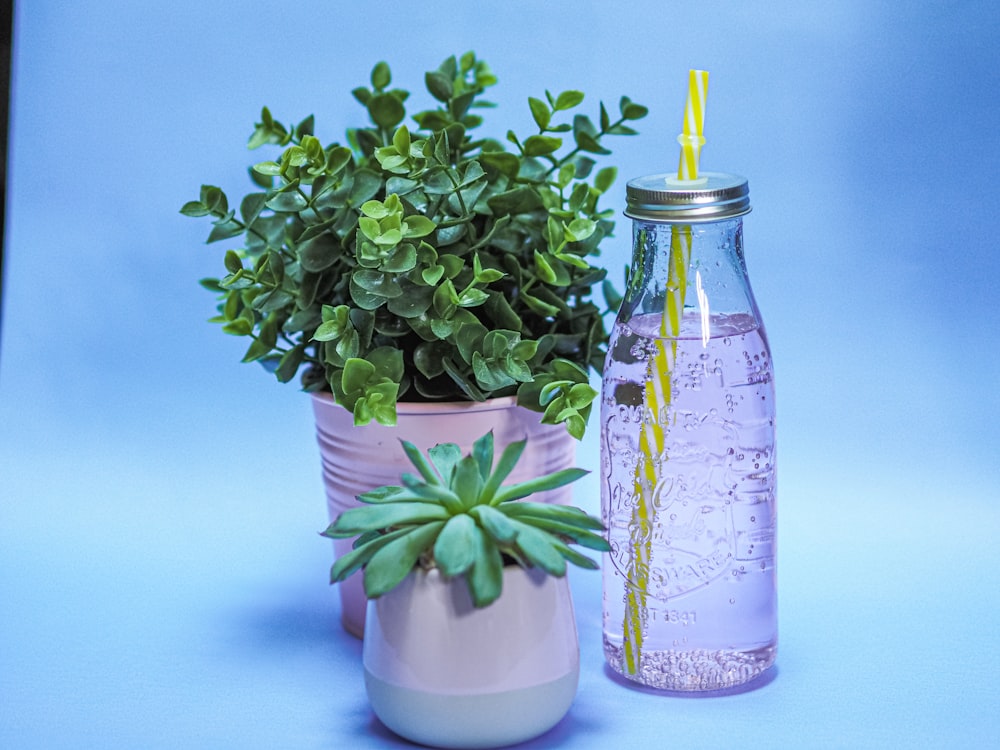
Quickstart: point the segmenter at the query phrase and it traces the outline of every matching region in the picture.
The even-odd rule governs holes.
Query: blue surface
[[[613,104],[622,93],[652,108],[639,136],[614,146],[621,177],[610,198],[623,207],[625,178],[673,169],[688,67],[711,70],[703,167],[748,175],[754,207],[745,231],[751,277],[770,333],[779,381],[780,642],[777,672],[756,691],[713,698],[664,697],[627,688],[605,674],[599,647],[600,576],[573,575],[584,666],[579,695],[566,721],[528,747],[983,747],[1000,745],[997,629],[1000,513],[996,450],[1000,436],[996,179],[1000,171],[1000,116],[996,95],[1000,9],[992,0],[958,3],[810,2],[668,4],[643,0],[612,11],[605,2],[509,2],[492,11],[452,2],[369,10],[306,0],[277,11],[273,3],[69,3],[37,0],[17,5],[0,379],[0,748],[405,748],[372,718],[361,683],[359,643],[339,631],[336,592],[325,585],[331,549],[316,533],[326,522],[309,406],[303,395],[238,362],[246,345],[206,324],[213,302],[194,282],[221,269],[221,249],[204,247],[205,225],[177,214],[205,181],[242,195],[246,140],[263,104],[286,122],[316,113],[318,134],[332,141],[362,114],[348,93],[381,57],[392,63],[397,84],[418,93],[423,73],[449,54],[475,48],[498,72],[499,115],[523,133],[531,128],[526,96],[578,87]],[[604,256],[614,275],[629,259],[627,219]],[[576,501],[596,511],[596,482],[579,485]],[[594,424],[579,463],[597,462]]]

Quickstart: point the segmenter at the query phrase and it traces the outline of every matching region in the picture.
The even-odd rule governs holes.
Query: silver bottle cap
[[[629,217],[646,221],[692,223],[715,221],[741,216],[750,212],[748,181],[741,176],[714,172],[703,172],[697,180],[678,180],[675,175],[665,174],[645,176],[628,181],[626,191],[627,207],[625,213]]]

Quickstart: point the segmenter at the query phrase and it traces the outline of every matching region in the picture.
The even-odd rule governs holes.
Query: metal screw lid
[[[750,212],[748,181],[744,177],[723,173],[703,172],[698,180],[684,181],[676,179],[676,175],[664,174],[645,176],[628,181],[626,191],[627,207],[625,213],[629,217],[648,221],[694,223],[714,221],[741,216]]]

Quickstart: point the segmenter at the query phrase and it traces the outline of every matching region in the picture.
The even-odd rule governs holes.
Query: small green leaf
[[[575,213],[583,210],[590,193],[590,187],[584,182],[579,182],[574,188],[571,194],[569,202],[569,210]]]
[[[535,270],[538,278],[547,283],[553,284],[557,282],[558,278],[552,266],[543,254],[537,251],[534,252]]]
[[[524,154],[528,157],[534,157],[548,155],[558,150],[562,144],[562,139],[557,137],[540,135],[532,135],[527,138],[524,143]]]
[[[473,258],[473,274],[476,282],[488,284],[499,280],[505,277],[505,273],[496,269],[484,269],[481,260],[480,254],[476,253]]]
[[[292,191],[278,193],[268,199],[265,204],[267,208],[284,213],[295,213],[301,211],[307,207],[308,203],[306,198],[298,192]]]
[[[610,154],[612,152],[601,145],[595,137],[584,131],[581,131],[574,134],[576,144],[579,149],[586,152],[604,155]]]
[[[495,195],[488,199],[488,204],[496,215],[515,214],[526,213],[544,207],[541,198],[536,190],[527,186],[521,186],[505,192]]]
[[[417,238],[426,236],[432,233],[436,228],[435,222],[423,215],[415,214],[404,218],[402,222],[402,233],[404,237],[411,238]]]
[[[245,318],[241,317],[223,326],[222,330],[228,334],[242,336],[249,335],[253,329],[253,324]]]
[[[379,61],[373,68],[370,79],[373,87],[378,91],[384,90],[391,82],[391,72],[387,63],[383,61]]]
[[[433,286],[437,284],[444,274],[445,268],[440,265],[434,265],[421,270],[421,277],[426,284]]]
[[[569,241],[578,242],[585,240],[593,234],[596,229],[596,224],[593,220],[585,218],[576,218],[566,228],[566,236]]]
[[[429,379],[434,379],[445,372],[440,351],[435,346],[440,342],[423,342],[417,346],[414,351],[413,360],[415,366],[420,373]]]
[[[374,241],[381,235],[381,229],[379,223],[377,220],[368,216],[361,216],[358,221],[359,230],[369,239]]]
[[[354,171],[352,187],[348,196],[348,200],[351,205],[360,205],[372,198],[378,193],[382,186],[382,180],[381,176],[370,170],[364,169]]]
[[[251,344],[241,361],[245,363],[256,361],[270,354],[274,346],[258,339],[255,339]]]
[[[599,393],[587,383],[579,383],[572,386],[567,397],[568,402],[574,409],[581,410],[592,403]]]
[[[375,200],[368,200],[361,205],[360,209],[364,216],[377,220],[384,218],[393,212],[381,201]]]
[[[179,211],[184,215],[192,217],[199,217],[211,214],[209,208],[199,201],[191,201],[184,204],[184,205]]]
[[[496,169],[509,178],[516,178],[519,171],[521,162],[516,155],[507,152],[499,151],[485,151],[478,156],[481,162]]]
[[[486,302],[489,297],[487,293],[478,289],[473,288],[464,290],[459,296],[458,306],[465,308],[476,307],[481,305]]]
[[[243,265],[240,256],[233,250],[227,250],[225,256],[224,264],[227,270],[231,273],[237,273],[243,270]]]
[[[410,243],[401,243],[393,249],[380,265],[380,267],[383,271],[395,274],[400,274],[412,270],[417,265],[417,256],[415,247]]]
[[[613,184],[617,176],[617,167],[607,167],[598,171],[594,179],[594,187],[601,193],[605,193]]]
[[[636,120],[645,117],[648,113],[648,109],[644,106],[634,103],[627,97],[622,97],[620,101],[620,110],[622,117],[628,120]]]
[[[390,228],[382,231],[382,233],[374,240],[377,245],[390,247],[398,244],[402,239],[402,233],[400,229],[394,228]]]
[[[373,96],[367,105],[369,113],[374,123],[380,127],[387,129],[396,127],[405,117],[405,109],[401,101],[391,94],[380,94]]]
[[[375,376],[398,382],[402,379],[404,371],[403,351],[391,346],[380,346],[368,352],[367,361],[371,363],[375,369]]]
[[[440,71],[430,71],[425,74],[425,84],[428,90],[434,98],[441,102],[446,103],[451,99],[454,94],[453,78]]]
[[[355,358],[348,361],[345,365],[341,380],[343,389],[345,392],[349,393],[362,390],[368,382],[375,372],[375,366],[366,360]]]
[[[547,128],[551,119],[551,112],[546,103],[536,98],[529,97],[528,102],[535,122],[538,126],[539,130],[544,132]]]
[[[572,162],[570,162],[561,166],[557,174],[557,183],[560,188],[564,188],[568,186],[576,175],[576,165]]]
[[[243,233],[245,228],[237,222],[232,220],[231,216],[215,223],[206,242],[210,243],[238,236]]]
[[[393,145],[399,154],[405,156],[409,156],[411,142],[410,135],[408,130],[405,125],[398,127],[393,138]]]
[[[212,214],[219,216],[226,214],[228,211],[228,201],[224,192],[219,187],[208,185],[202,185],[200,192],[200,202],[206,206]]]
[[[433,306],[436,313],[443,318],[449,318],[460,301],[456,290],[450,279],[446,279],[442,284],[438,286],[434,294],[433,301]]]
[[[623,125],[616,125],[607,130],[608,134],[613,135],[636,135],[637,131],[627,126]]]
[[[585,98],[582,92],[574,90],[569,90],[560,93],[556,99],[554,106],[554,110],[567,110],[579,105]]]
[[[300,244],[297,249],[297,254],[303,269],[307,271],[316,273],[325,270],[334,264],[342,254],[335,236],[328,232],[316,236],[309,240]]]
[[[301,345],[297,345],[284,353],[279,361],[275,374],[278,380],[285,383],[290,382],[294,377],[305,358],[305,347]]]

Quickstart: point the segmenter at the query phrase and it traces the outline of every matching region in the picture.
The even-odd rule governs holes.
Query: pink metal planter
[[[517,406],[513,397],[480,402],[400,403],[397,408],[398,422],[394,428],[377,425],[355,426],[350,412],[335,403],[329,394],[317,393],[312,398],[330,521],[343,511],[359,504],[355,497],[378,486],[399,484],[400,474],[414,470],[400,447],[400,440],[408,440],[424,451],[441,442],[455,442],[465,452],[470,451],[474,440],[493,429],[497,456],[508,443],[528,437],[528,447],[507,482],[520,481],[574,466],[576,441],[562,425],[542,425],[540,414]],[[343,627],[360,638],[364,631],[366,600],[362,587],[361,574],[357,574],[340,585]],[[536,501],[568,504],[571,500],[571,487],[567,486],[531,497]],[[334,548],[337,558],[351,549],[352,540],[335,540]]]

